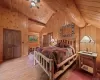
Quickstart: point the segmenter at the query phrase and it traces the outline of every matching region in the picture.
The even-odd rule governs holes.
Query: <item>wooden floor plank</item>
[[[33,61],[28,58],[28,56],[20,58],[7,61],[1,64],[0,65],[0,80],[49,80],[47,75],[46,74],[39,65],[34,66]],[[62,77],[61,76],[59,80],[66,80],[64,79],[68,80],[66,79],[67,77],[68,70],[67,73],[66,71]]]

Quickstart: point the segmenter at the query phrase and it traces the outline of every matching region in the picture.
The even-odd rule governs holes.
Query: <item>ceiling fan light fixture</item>
[[[30,5],[31,3],[30,8],[35,7],[37,7],[39,10],[38,2],[39,4],[40,0],[27,0],[25,1],[30,1]]]
[[[31,1],[31,7],[35,7],[36,5],[37,4],[33,1]]]

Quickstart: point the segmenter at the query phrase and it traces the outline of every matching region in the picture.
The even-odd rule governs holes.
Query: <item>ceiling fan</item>
[[[39,8],[38,3],[41,1],[39,0],[27,0],[25,1],[30,1],[31,3],[31,4],[30,8],[35,7]]]

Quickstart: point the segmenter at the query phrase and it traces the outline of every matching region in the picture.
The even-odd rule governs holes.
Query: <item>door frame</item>
[[[15,31],[20,32],[20,37],[21,41],[20,46],[20,51],[21,55],[20,58],[22,55],[22,43],[21,45],[22,41],[22,35],[20,30],[11,29],[5,28],[3,28],[3,62],[4,60],[4,30]]]

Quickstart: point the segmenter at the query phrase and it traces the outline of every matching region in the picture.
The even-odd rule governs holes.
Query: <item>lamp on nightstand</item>
[[[84,36],[81,40],[80,42],[83,43],[94,43],[94,40],[89,36]],[[86,48],[87,53],[88,52],[88,48]]]

